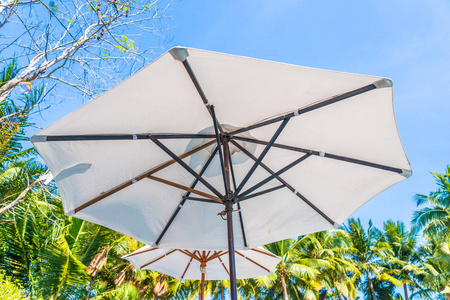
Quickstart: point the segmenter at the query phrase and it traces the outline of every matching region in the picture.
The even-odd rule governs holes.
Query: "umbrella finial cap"
[[[47,140],[47,136],[45,135],[33,135],[30,139],[30,140],[33,144],[35,143],[42,142],[46,142]]]
[[[377,88],[392,87],[393,85],[393,84],[392,80],[387,78],[382,78],[384,79],[381,79],[373,83],[376,87]]]
[[[405,177],[405,178],[409,178],[412,174],[412,170],[404,169],[402,169],[402,171],[401,175]]]
[[[169,52],[173,57],[175,60],[184,61],[185,61],[189,54],[186,48],[180,47],[175,47],[171,49],[170,48]]]

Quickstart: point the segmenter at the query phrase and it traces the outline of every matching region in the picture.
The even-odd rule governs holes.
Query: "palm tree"
[[[422,229],[424,233],[431,236],[436,235],[444,235],[448,236],[450,232],[450,165],[447,165],[445,173],[441,174],[434,172],[432,172],[438,186],[438,188],[427,196],[420,194],[416,195],[417,206],[429,205],[414,212],[412,222],[418,229]]]
[[[277,267],[276,271],[272,274],[255,279],[259,286],[267,288],[264,299],[278,299],[278,295],[282,295],[284,300],[293,299],[316,299],[317,290],[320,288],[321,284],[317,279],[319,273],[318,266],[321,262],[317,262],[301,256],[298,247],[302,241],[302,237],[299,240],[289,239],[273,243],[265,246],[266,249],[281,257],[281,260]],[[302,292],[298,291],[301,286]]]
[[[301,244],[301,251],[303,256],[321,260],[328,263],[327,267],[321,269],[318,277],[323,286],[319,293],[319,300],[325,299],[329,297],[356,299],[356,290],[353,279],[360,273],[353,261],[347,257],[350,250],[350,246],[348,234],[344,230],[334,229],[336,230],[326,231],[310,234],[305,236],[305,242]]]
[[[446,299],[450,299],[450,264],[449,260],[450,254],[449,247],[450,229],[450,165],[447,165],[445,172],[441,174],[435,172],[431,172],[436,181],[437,187],[435,191],[430,192],[428,196],[421,194],[416,194],[416,198],[417,206],[421,206],[426,205],[426,207],[421,208],[414,212],[412,221],[415,226],[423,232],[423,238],[428,242],[420,247],[419,252],[421,264],[421,270],[424,272],[419,277],[423,286],[432,290],[446,295]],[[419,292],[428,294],[428,290],[422,290]]]
[[[205,282],[204,291],[205,289],[205,298],[211,297],[211,299],[225,300],[226,290],[230,289],[229,280],[209,280]],[[176,299],[184,300],[185,299],[194,299],[198,297],[200,293],[201,284],[199,280],[187,280],[180,286],[180,290],[177,291]],[[253,295],[252,291],[247,291],[248,286],[253,290],[253,286],[249,285],[247,280],[237,280],[238,291],[238,295],[240,299],[245,299],[245,295]]]
[[[378,229],[374,227],[370,220],[367,231],[365,231],[359,219],[349,219],[347,226],[343,226],[343,229],[348,232],[351,245],[351,252],[350,256],[361,273],[360,281],[362,285],[364,282],[363,276],[364,276],[372,300],[377,300],[379,299],[377,295],[374,283],[373,274],[379,281],[388,281],[398,283],[395,279],[386,272],[380,263],[382,259],[388,257],[391,253],[390,247],[387,243],[378,241],[383,237],[381,233]]]
[[[384,233],[381,240],[389,245],[392,251],[392,255],[387,258],[388,263],[387,268],[390,270],[386,272],[396,278],[403,287],[405,300],[409,300],[408,287],[409,285],[411,290],[416,287],[415,274],[420,270],[414,263],[417,259],[416,253],[417,235],[417,231],[414,227],[411,231],[407,231],[403,222],[399,221],[395,222],[391,221],[384,222]]]
[[[0,295],[2,298],[2,300],[23,300],[30,299],[25,296],[25,295],[20,286],[11,281],[11,279],[7,277],[2,273],[0,273]]]
[[[225,291],[229,289],[230,288],[229,284],[229,280],[218,280],[214,281],[210,281],[208,282],[206,290],[211,292],[206,294],[210,294],[213,299],[225,300]],[[237,284],[242,284],[243,281],[239,280]]]
[[[426,239],[426,243],[422,244],[418,249],[417,256],[420,260],[420,271],[417,276],[418,286],[416,293],[419,298],[428,299],[443,299],[450,300],[450,242],[448,238],[435,235],[427,235],[423,237]]]

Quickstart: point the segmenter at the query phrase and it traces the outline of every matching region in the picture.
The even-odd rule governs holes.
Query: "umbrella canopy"
[[[168,248],[203,249],[225,249],[227,245],[226,224],[218,214],[224,207],[218,204],[226,193],[211,112],[212,103],[223,132],[228,133],[232,168],[238,196],[235,202],[234,234],[236,250],[258,246],[282,239],[327,229],[342,223],[358,208],[381,191],[411,175],[411,169],[401,144],[394,117],[391,80],[384,78],[322,70],[192,49],[174,48],[140,71],[91,102],[32,137],[32,141],[55,177],[62,199],[66,214],[107,226],[147,244]],[[279,177],[271,175],[288,167]],[[276,179],[261,185],[270,176]],[[180,158],[184,166],[174,160],[174,156]],[[202,174],[200,181],[191,173]],[[263,156],[263,163],[254,163]],[[251,176],[247,176],[256,164]]]
[[[122,257],[132,263],[136,269],[154,270],[182,280],[202,280],[202,274],[206,274],[206,280],[224,280],[229,279],[228,258],[228,251],[212,251],[198,250],[168,249],[154,248],[150,246],[145,246],[128,255]],[[237,272],[236,273],[237,279],[243,279],[264,276],[274,272],[277,265],[280,262],[281,258],[262,248],[258,247],[250,250],[235,250]],[[204,272],[201,271],[203,266]]]
[[[411,169],[399,137],[394,116],[392,81],[385,78],[321,70],[211,52],[177,47],[172,49],[151,64],[91,102],[32,137],[32,141],[50,169],[60,190],[66,214],[106,226],[151,245],[163,248],[229,250],[232,299],[236,299],[233,261],[235,249],[252,248],[278,240],[331,228],[341,223],[363,204],[385,189],[411,175]]]

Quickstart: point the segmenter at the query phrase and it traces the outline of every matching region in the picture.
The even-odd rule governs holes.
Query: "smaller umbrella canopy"
[[[145,246],[128,255],[122,257],[132,263],[136,269],[144,269],[157,271],[179,279],[202,280],[201,299],[203,299],[203,289],[205,279],[210,280],[220,280],[229,279],[228,260],[228,251],[199,250],[169,249],[162,249],[149,246]],[[248,250],[235,250],[236,264],[236,278],[241,279],[257,277],[267,275],[274,272],[277,265],[280,262],[281,258],[262,248],[263,247],[259,247]]]

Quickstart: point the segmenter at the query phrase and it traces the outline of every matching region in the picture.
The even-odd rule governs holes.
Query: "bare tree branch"
[[[47,180],[49,174],[50,174],[48,171],[42,175],[37,179],[26,187],[19,195],[16,199],[9,204],[5,206],[0,209],[0,215],[9,210],[19,203],[19,202],[23,200],[30,190],[32,190],[35,186],[44,181]]]
[[[134,1],[100,0],[74,0],[70,1],[52,0],[48,2],[41,0],[21,2],[17,0],[13,3],[5,3],[0,1],[0,8],[4,7],[3,12],[4,18],[0,26],[24,29],[14,31],[15,35],[10,37],[0,36],[0,63],[13,57],[18,60],[18,65],[23,66],[15,77],[0,87],[0,102],[7,97],[21,83],[29,84],[37,80],[55,80],[70,88],[74,88],[87,97],[94,97],[121,79],[118,70],[124,71],[124,77],[135,71],[137,66],[143,66],[153,58],[153,51],[148,51],[148,48],[139,49],[138,42],[144,35],[152,34],[157,40],[165,37],[159,33],[164,29],[162,18],[172,0],[138,0]],[[12,38],[13,42],[1,43]],[[161,8],[157,6],[162,3]]]

